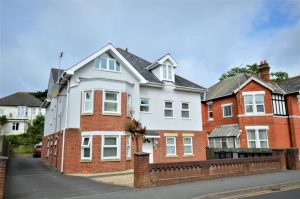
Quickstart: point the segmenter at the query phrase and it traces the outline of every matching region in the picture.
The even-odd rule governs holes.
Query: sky
[[[290,76],[300,75],[300,0],[191,0],[173,1],[169,0],[159,1],[132,0],[114,1],[86,0],[0,0],[0,98],[21,91],[35,92],[47,89],[51,67],[58,67],[60,52],[64,52],[61,68],[66,69],[111,42],[115,47],[128,48],[128,51],[152,62],[169,52],[178,64],[176,73],[204,87],[209,87],[218,81],[220,75],[233,67],[257,63],[263,60],[267,60],[271,68],[271,72],[282,71],[288,72]]]

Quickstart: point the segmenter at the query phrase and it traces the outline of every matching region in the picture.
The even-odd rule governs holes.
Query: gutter
[[[62,153],[61,168],[61,173],[63,173],[64,169],[64,152],[65,138],[66,128],[68,124],[68,112],[69,98],[70,82],[71,81],[63,77],[67,82],[67,95],[66,110],[66,115],[65,124],[63,132],[62,148]]]

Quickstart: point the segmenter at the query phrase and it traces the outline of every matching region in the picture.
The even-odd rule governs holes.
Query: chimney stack
[[[259,69],[259,77],[261,80],[269,82],[270,80],[270,69],[269,65],[266,60],[264,60],[260,62]]]

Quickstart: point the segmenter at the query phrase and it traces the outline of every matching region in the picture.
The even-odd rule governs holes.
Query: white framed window
[[[223,118],[226,118],[234,116],[232,114],[232,104],[225,104],[223,105],[222,106],[223,114]]]
[[[245,110],[245,114],[261,114],[265,113],[264,98],[264,91],[259,91],[255,92],[244,92],[242,93],[244,97]]]
[[[27,107],[25,106],[19,106],[18,109],[18,116],[27,116]]]
[[[83,103],[82,107],[83,109],[83,113],[92,113],[93,111],[93,91],[91,90],[86,90],[88,91],[83,91]]]
[[[116,159],[120,159],[120,136],[108,135],[103,135],[102,138],[102,158],[103,160]]]
[[[132,107],[132,97],[129,93],[127,96],[127,116],[131,116],[132,110],[133,112]]]
[[[164,104],[164,117],[167,118],[174,118],[174,112],[173,101],[165,101]]]
[[[257,128],[246,128],[247,134],[248,144],[248,148],[269,148],[268,141],[268,130],[264,128],[263,129]]]
[[[126,135],[126,158],[129,159],[131,158],[131,136],[130,135]]]
[[[176,137],[166,137],[166,155],[169,156],[175,156],[176,154]]]
[[[190,104],[186,102],[182,102],[181,105],[181,117],[184,119],[190,119]]]
[[[92,158],[92,136],[82,136],[81,147],[81,159],[84,160],[91,160]]]
[[[208,106],[208,118],[209,120],[213,120],[213,107],[212,103],[209,103]]]
[[[162,64],[162,72],[163,80],[172,81],[173,79],[173,72],[172,67],[173,66],[169,65],[164,64],[163,66]]]
[[[12,126],[12,130],[14,131],[18,131],[19,129],[19,123],[13,123]]]
[[[140,111],[142,112],[149,113],[150,111],[150,99],[142,98],[140,100]]]
[[[112,56],[108,53],[104,53],[99,57],[95,59],[95,64],[94,68],[103,70],[116,72],[120,72],[121,64]]]
[[[192,137],[183,137],[184,153],[184,155],[192,155],[193,153],[193,144]]]
[[[209,138],[209,147],[212,148],[238,148],[236,147],[240,145],[236,142],[240,139],[236,137],[218,137],[216,138]]]
[[[116,114],[120,114],[120,109],[121,105],[120,98],[120,93],[118,92],[109,91],[105,91],[103,97],[103,112],[106,113]]]

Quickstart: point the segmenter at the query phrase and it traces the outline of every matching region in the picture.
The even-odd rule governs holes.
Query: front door
[[[152,139],[145,139],[142,145],[142,150],[143,152],[150,153],[149,156],[149,163],[153,163],[153,143]]]

